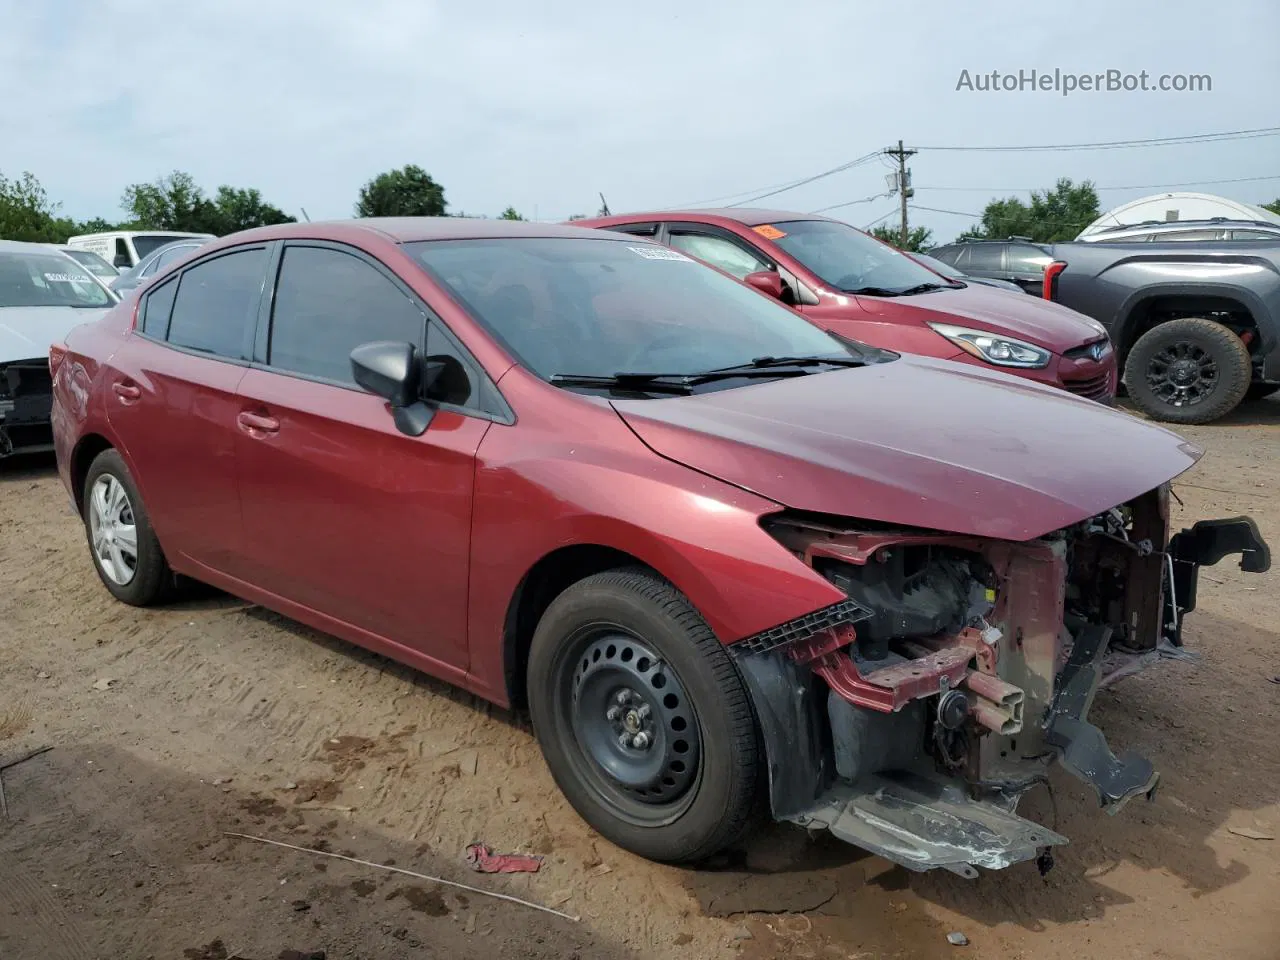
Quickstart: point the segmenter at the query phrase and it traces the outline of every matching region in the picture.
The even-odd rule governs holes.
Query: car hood
[[[105,315],[109,308],[79,308],[60,306],[37,306],[33,307],[0,307],[0,363],[47,357],[51,346],[65,337],[69,331],[80,324],[94,321]]]
[[[613,401],[614,408],[642,441],[658,454],[793,509],[992,538],[1026,541],[1088,518],[1155,488],[1191,467],[1204,451],[1169,431],[1111,408],[1009,375],[929,358],[904,356],[889,363],[774,381],[688,397]]]
[[[871,314],[901,320],[955,324],[1013,336],[1047,348],[1057,353],[1094,341],[1106,335],[1106,330],[1094,320],[1054,302],[1031,296],[1011,297],[1008,291],[973,282],[965,288],[945,289],[917,295],[892,298],[857,297],[859,304]]]

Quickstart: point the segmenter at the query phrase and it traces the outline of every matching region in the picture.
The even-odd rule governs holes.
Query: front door
[[[454,667],[467,668],[466,615],[475,453],[491,421],[470,416],[462,409],[440,408],[423,436],[409,437],[397,431],[385,402],[354,385],[349,355],[356,345],[377,340],[408,341],[423,349],[428,318],[422,306],[385,267],[349,246],[299,241],[284,245],[261,365],[250,370],[239,385],[236,458],[252,583],[283,598]]]

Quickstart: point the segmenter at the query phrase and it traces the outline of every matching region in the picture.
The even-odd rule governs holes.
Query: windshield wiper
[[[687,375],[639,373],[629,373],[623,372],[610,375],[596,375],[565,373],[552,375],[547,380],[552,384],[558,386],[569,386],[630,389],[646,392],[658,392],[684,395],[692,392],[692,386]]]
[[[746,363],[719,368],[707,372],[707,374],[720,374],[741,373],[757,370],[765,370],[782,367],[806,367],[826,365],[849,367],[865,366],[867,362],[864,358],[844,357],[834,357],[815,355],[805,355],[803,356],[763,356],[755,358]]]
[[[952,283],[944,284],[933,282],[925,282],[909,288],[899,291],[899,295],[910,295],[944,289],[952,289],[960,287],[964,285]]]
[[[863,287],[842,290],[845,293],[856,295],[861,295],[885,297],[895,297],[901,295],[901,291],[891,289],[877,286],[865,286]]]
[[[690,394],[696,386],[720,380],[739,378],[780,378],[807,375],[810,371],[804,367],[788,363],[793,369],[776,369],[771,366],[756,367],[749,364],[743,366],[689,373],[620,372],[610,375],[593,375],[566,373],[553,375],[547,379],[554,385],[608,388],[677,394]],[[861,365],[861,361],[854,361],[850,358],[850,365]]]

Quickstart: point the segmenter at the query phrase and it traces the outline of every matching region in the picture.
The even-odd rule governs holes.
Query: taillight
[[[1042,297],[1047,300],[1057,300],[1057,286],[1059,275],[1067,268],[1068,263],[1064,261],[1052,261],[1044,270]]]
[[[49,357],[49,368],[51,377],[55,377],[59,368],[66,356],[68,349],[64,344],[54,344],[50,346]]]

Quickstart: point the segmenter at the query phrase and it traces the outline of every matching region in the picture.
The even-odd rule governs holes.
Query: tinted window
[[[185,238],[165,235],[138,235],[133,238],[133,245],[139,259],[143,259],[148,255],[158,249]]]
[[[430,364],[435,361],[448,360],[443,373],[432,385],[429,396],[432,400],[453,405],[479,407],[481,402],[477,394],[480,381],[474,370],[471,360],[465,353],[441,327],[437,321],[428,325],[427,334],[426,361]]]
[[[653,237],[656,233],[657,227],[657,223],[644,223],[642,224],[627,224],[614,226],[607,228],[616,232],[626,233],[631,235]]]
[[[165,338],[171,312],[179,282],[175,279],[165,282],[147,294],[143,302],[138,322],[138,326],[141,331],[159,339]]]
[[[970,273],[981,272],[997,272],[1001,270],[1003,265],[1003,255],[1005,244],[999,243],[976,243],[969,246],[969,255],[963,269]]]
[[[956,266],[958,265],[961,258],[967,251],[967,247],[963,245],[949,245],[934,248],[929,251],[929,255],[943,262]]]
[[[850,292],[866,288],[880,288],[892,291],[901,291],[924,284],[939,284],[939,277],[901,252],[842,222],[825,220],[805,220],[770,224],[770,232],[764,232],[764,225],[755,228],[832,287]]]
[[[672,249],[635,240],[523,238],[416,242],[404,245],[520,363],[544,378],[560,373],[608,377],[622,371],[689,373],[744,363],[761,356],[849,356],[853,350],[785,307]]]
[[[1009,249],[1009,269],[1014,272],[1023,273],[1041,273],[1045,266],[1052,262],[1052,258],[1045,251],[1038,247],[1026,244],[1010,244]]]
[[[181,274],[167,339],[173,344],[229,358],[241,358],[244,354],[245,332],[258,307],[267,256],[266,250],[261,248],[230,253],[196,265]]]
[[[670,245],[715,266],[740,279],[751,273],[769,269],[768,264],[736,243],[724,238],[700,233],[672,231]]]
[[[284,251],[275,297],[268,361],[273,367],[340,382],[353,382],[349,353],[358,345],[378,340],[407,341],[421,348],[425,316],[418,306],[378,270],[354,255],[327,248],[291,246]]]

